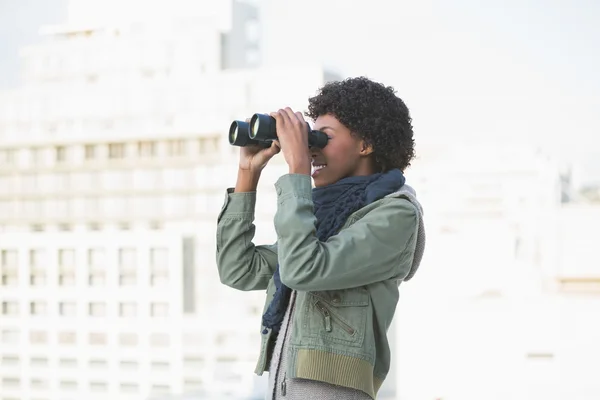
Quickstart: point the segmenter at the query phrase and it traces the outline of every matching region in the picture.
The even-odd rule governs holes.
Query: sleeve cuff
[[[224,215],[233,214],[238,214],[254,215],[256,200],[256,192],[251,192],[235,193],[233,188],[228,188],[226,191],[224,203],[218,218],[220,220]]]
[[[296,197],[300,197],[308,199],[312,199],[312,181],[310,175],[300,174],[285,174],[279,178],[275,184],[277,195],[280,200],[291,196]]]

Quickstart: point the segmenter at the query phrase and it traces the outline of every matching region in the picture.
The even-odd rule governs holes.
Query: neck
[[[375,164],[371,157],[369,157],[360,160],[355,170],[350,176],[366,176],[375,174],[377,170],[375,166]]]

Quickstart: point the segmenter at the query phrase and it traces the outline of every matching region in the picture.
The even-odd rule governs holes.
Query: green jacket
[[[279,261],[281,281],[290,288],[297,291],[296,308],[289,347],[287,377],[316,380],[361,390],[374,398],[389,371],[391,358],[387,335],[399,297],[399,283],[411,277],[420,262],[424,246],[424,233],[420,207],[409,187],[366,206],[351,215],[339,233],[322,243],[315,236],[315,217],[313,211],[311,178],[307,175],[286,174],[275,183],[278,198],[274,224],[278,239],[275,245],[255,246],[252,242],[256,230],[253,224],[256,193],[235,193],[228,188],[224,205],[218,217],[217,234],[217,264],[222,283],[238,290],[267,290],[264,312],[271,301],[275,288],[272,277]],[[267,370],[274,344],[269,330],[262,334],[262,346],[255,373],[260,375]]]

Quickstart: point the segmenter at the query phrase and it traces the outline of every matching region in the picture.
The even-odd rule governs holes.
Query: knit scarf
[[[355,176],[342,179],[335,183],[324,187],[314,188],[312,193],[316,223],[316,235],[319,241],[324,242],[340,230],[350,215],[363,207],[400,189],[405,183],[404,174],[398,169],[394,169],[384,173],[378,173],[367,176]],[[281,282],[278,264],[273,277],[276,290],[273,298],[262,318],[262,323],[265,329],[263,333],[267,333],[267,328],[271,329],[274,335],[278,334],[288,305],[292,290]]]

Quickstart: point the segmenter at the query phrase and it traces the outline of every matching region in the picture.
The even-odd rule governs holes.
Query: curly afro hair
[[[413,131],[409,111],[403,100],[396,96],[394,88],[372,81],[364,76],[326,83],[319,91],[316,96],[310,98],[308,110],[305,115],[315,121],[319,116],[329,114],[335,117],[355,135],[373,147],[373,154],[376,167],[382,172],[397,168],[403,171],[408,167],[415,154],[414,147]]]

